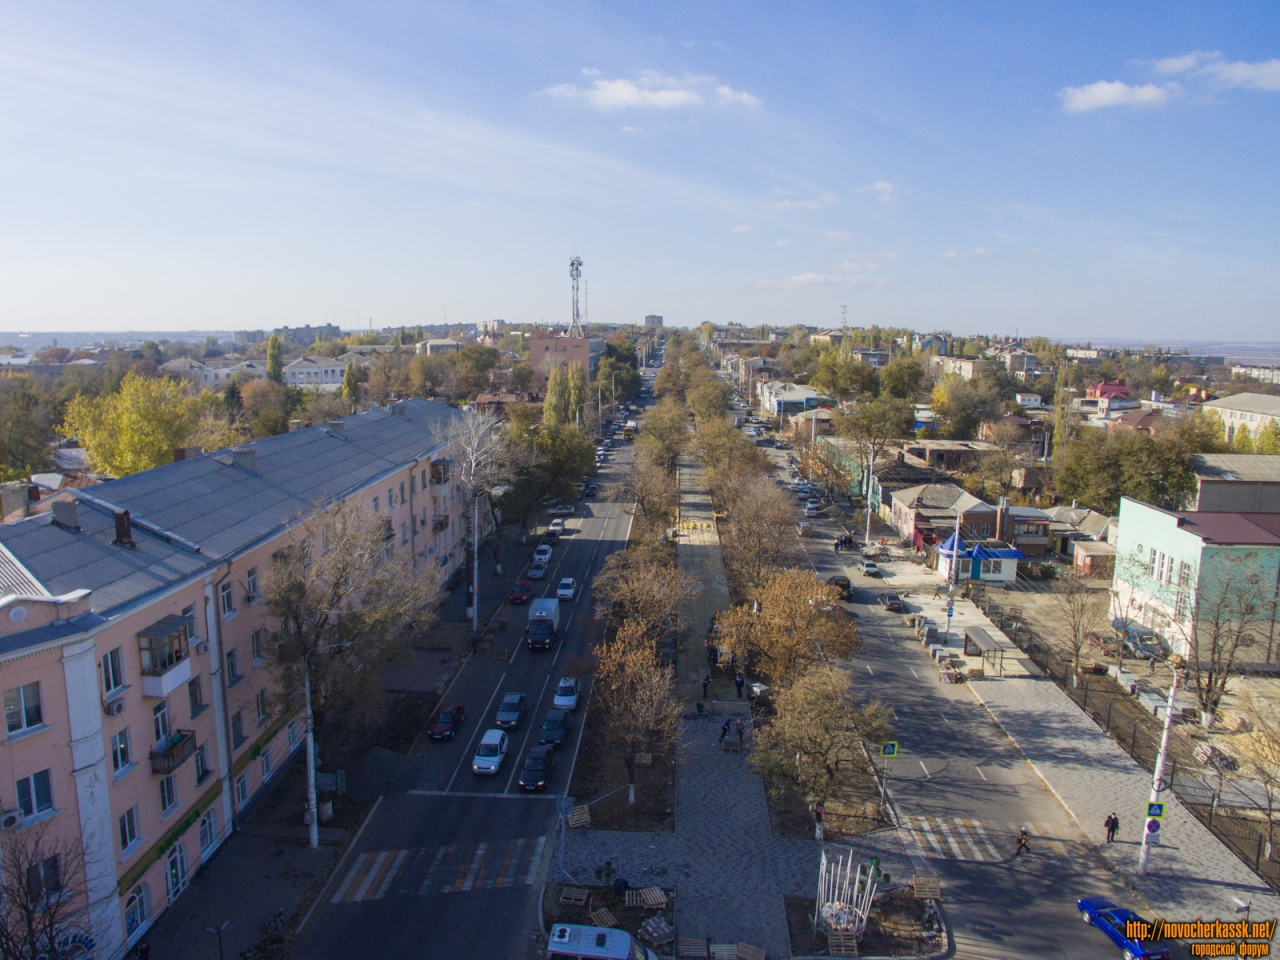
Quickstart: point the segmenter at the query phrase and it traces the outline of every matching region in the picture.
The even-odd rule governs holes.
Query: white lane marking
[[[440,847],[422,884],[418,891],[419,895],[425,895],[435,877],[446,854],[454,849],[453,845],[446,845]]]
[[[388,852],[381,852],[377,856],[373,865],[368,872],[353,898],[354,901],[362,901],[382,865],[388,856]]]
[[[461,892],[467,892],[471,890],[482,861],[488,848],[488,842],[481,842],[478,847],[467,876],[461,888]]]
[[[864,664],[865,667],[870,675],[874,676],[874,673],[869,665]]]
[[[989,782],[985,774],[982,770],[980,766],[975,765],[975,769],[984,782]]]
[[[331,903],[339,903],[342,899],[351,883],[357,875],[361,866],[368,856],[368,853],[361,853],[331,900]]]
[[[402,864],[410,851],[401,849],[374,897],[374,899],[383,899],[392,882],[397,875]]]
[[[450,790],[456,778],[472,749],[476,737],[480,732],[483,726],[482,722],[476,722],[471,736],[468,740],[467,746],[454,771],[446,787],[445,792]],[[489,709],[501,688],[507,674],[504,670],[480,718],[487,716]]]
[[[922,760],[918,761],[926,777],[927,778],[931,779],[931,776],[927,768]]]
[[[943,721],[945,723],[949,725],[950,722],[946,715],[939,710],[939,715]]]
[[[998,862],[1001,858],[993,843],[992,843],[987,835],[983,824],[979,821],[966,821],[972,828],[986,848],[993,862]]]
[[[910,671],[916,679],[919,679],[919,675],[913,667],[909,667]]]
[[[525,879],[526,885],[533,885],[546,842],[546,834],[539,837],[533,854],[530,861],[529,871]]]

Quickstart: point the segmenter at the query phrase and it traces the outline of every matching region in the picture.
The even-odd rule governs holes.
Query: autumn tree
[[[23,828],[5,831],[0,842],[0,897],[5,907],[0,913],[0,960],[43,960],[68,956],[65,939],[81,931],[86,907],[87,865],[79,840],[79,834],[61,831],[48,821]],[[109,838],[102,845],[109,854],[112,844]]]
[[[349,411],[354,411],[360,395],[360,387],[355,368],[354,362],[348,361],[344,373],[341,391],[343,399],[346,403]]]
[[[174,449],[185,446],[198,421],[199,413],[195,399],[187,395],[182,384],[170,378],[150,379],[130,372],[123,379],[117,392],[97,398],[78,396],[69,401],[60,431],[66,436],[79,438],[95,471],[116,476],[125,476],[172,462]]]
[[[706,424],[724,421],[724,416],[729,408],[729,386],[708,372],[705,376],[699,378],[686,392],[686,406],[694,416],[699,428]]]
[[[816,664],[805,667],[792,682],[773,695],[775,716],[754,734],[751,762],[773,789],[796,789],[811,801],[825,803],[854,771],[868,767],[862,744],[877,744],[889,738],[891,731],[891,711],[879,701],[859,702],[847,669],[827,664]]]
[[[820,354],[816,371],[810,379],[811,385],[833,399],[846,400],[855,398],[870,399],[878,395],[880,388],[879,376],[873,367],[862,360],[836,350],[826,350]]]
[[[717,503],[727,514],[727,520],[720,526],[726,570],[748,596],[752,596],[774,576],[793,561],[797,550],[794,506],[787,494],[767,477],[759,474],[735,473],[724,479],[717,487]]]
[[[668,470],[673,470],[677,460],[691,440],[686,409],[681,403],[668,398],[658,403],[646,416],[642,432],[635,442],[636,456],[637,461],[648,460]]]
[[[643,532],[663,529],[671,525],[679,499],[679,489],[674,475],[662,466],[647,459],[641,459],[617,481],[605,491],[611,500],[625,503]]]
[[[908,401],[892,397],[879,397],[868,403],[860,404],[848,414],[836,416],[832,428],[841,436],[855,441],[854,454],[860,466],[865,495],[870,492],[871,476],[883,451],[892,440],[905,437],[910,434],[914,420],[914,409]]]
[[[756,593],[757,613],[746,605],[733,608],[717,616],[722,645],[742,663],[755,668],[779,685],[786,685],[811,665],[837,662],[861,650],[861,640],[855,625],[843,608],[839,588],[825,583],[809,570],[788,569],[770,578]]]
[[[981,380],[967,381],[955,374],[948,374],[940,380],[932,392],[931,407],[940,431],[948,438],[963,440],[972,439],[977,428],[981,422],[992,418],[1000,409],[1000,397],[996,389],[987,381]]]
[[[594,581],[594,590],[597,600],[597,617],[603,620],[613,615],[621,623],[635,625],[647,638],[655,639],[670,625],[679,628],[678,610],[681,604],[690,600],[696,595],[697,581],[693,576],[671,565],[653,561],[629,549],[609,554]]]

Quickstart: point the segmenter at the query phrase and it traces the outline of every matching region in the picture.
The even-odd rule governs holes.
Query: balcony
[[[173,773],[197,751],[194,731],[178,730],[165,741],[153,747],[150,753],[151,772],[156,775],[165,776]]]
[[[449,525],[449,519],[448,515],[443,515],[439,516],[433,517],[432,524],[432,530],[436,532],[442,531],[448,529]]]
[[[161,699],[168,696],[191,679],[191,666],[189,658],[190,621],[180,616],[168,616],[138,633],[143,697]]]
[[[449,460],[440,460],[430,464],[430,495],[434,498],[448,498],[450,491],[450,484],[453,462]]]

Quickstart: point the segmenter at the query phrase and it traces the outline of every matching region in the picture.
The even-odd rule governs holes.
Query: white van
[[[547,951],[548,960],[659,960],[655,953],[637,942],[624,930],[569,924],[554,924],[551,930]]]

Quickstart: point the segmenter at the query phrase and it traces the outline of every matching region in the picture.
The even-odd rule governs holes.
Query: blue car
[[[1105,897],[1092,897],[1078,900],[1077,905],[1083,920],[1105,933],[1122,952],[1123,960],[1171,960],[1172,955],[1170,949],[1161,943],[1129,936],[1131,923],[1144,925],[1147,930],[1151,929],[1151,923],[1129,909],[1118,905]]]

